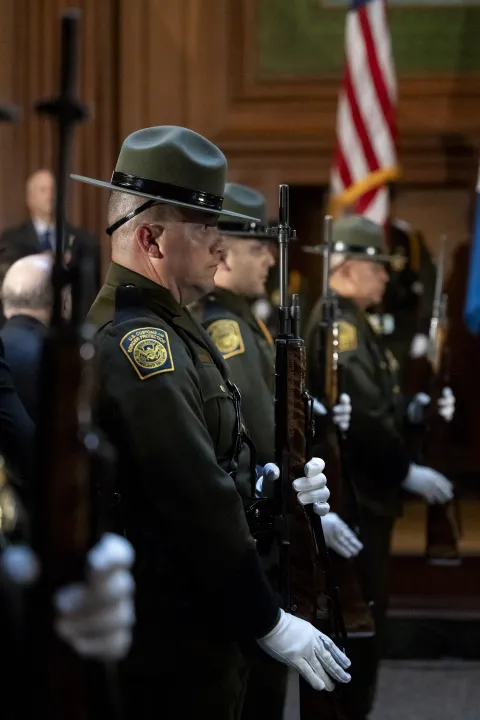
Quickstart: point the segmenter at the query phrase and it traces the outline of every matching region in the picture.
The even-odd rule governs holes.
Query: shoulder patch
[[[144,327],[129,332],[123,337],[120,343],[120,347],[132,365],[138,376],[142,380],[164,372],[169,372],[174,370],[174,365],[167,332],[159,328],[153,327]]]
[[[338,346],[339,352],[343,352],[356,350],[357,346],[357,330],[354,324],[341,320],[338,324]]]
[[[245,352],[245,348],[239,325],[237,321],[228,319],[222,319],[214,322],[206,329],[211,339],[226,360]]]

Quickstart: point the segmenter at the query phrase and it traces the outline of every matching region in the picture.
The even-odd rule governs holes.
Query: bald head
[[[9,318],[17,314],[29,315],[35,317],[43,322],[48,322],[50,314],[52,301],[51,274],[53,261],[50,255],[37,254],[24,257],[12,264],[5,276],[2,287],[2,300],[5,317]]]
[[[55,194],[55,179],[51,171],[45,169],[41,169],[33,173],[28,179],[26,185],[26,204],[32,218],[41,220],[47,223],[51,223],[53,219]]]

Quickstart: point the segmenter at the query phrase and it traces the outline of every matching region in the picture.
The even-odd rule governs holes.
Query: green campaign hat
[[[218,229],[224,235],[248,239],[263,239],[275,241],[274,237],[268,234],[267,205],[265,197],[258,191],[248,186],[230,182],[225,185],[223,211],[219,218]],[[259,220],[242,221],[238,219],[238,214],[257,217]]]
[[[146,198],[151,200],[199,210],[214,214],[222,213],[246,221],[257,221],[256,217],[222,210],[227,166],[227,160],[219,148],[201,135],[189,129],[175,126],[158,126],[139,130],[129,135],[124,141],[110,182],[72,174],[72,179],[110,189]]]
[[[333,221],[331,252],[344,254],[351,259],[368,260],[385,263],[390,262],[392,257],[386,253],[384,231],[380,225],[360,215],[348,215]],[[306,252],[323,253],[326,248],[325,244],[318,246],[303,247]]]

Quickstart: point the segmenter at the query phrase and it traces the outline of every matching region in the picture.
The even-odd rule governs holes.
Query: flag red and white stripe
[[[386,184],[398,177],[396,112],[397,100],[397,86],[385,0],[353,0],[347,13],[345,39],[345,71],[338,104],[336,134],[336,146],[331,177],[331,189],[332,211],[334,215],[340,214],[342,208],[348,207],[349,211],[361,214],[380,224],[384,224],[387,219],[389,202]]]

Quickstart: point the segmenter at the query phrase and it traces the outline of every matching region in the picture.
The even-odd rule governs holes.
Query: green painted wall
[[[345,14],[345,8],[329,7],[327,0],[323,4],[321,0],[259,0],[259,49],[261,72],[264,77],[310,77],[337,76],[342,73]],[[464,5],[426,7],[427,0],[415,6],[411,2],[409,7],[389,5],[389,16],[395,60],[398,74],[404,76],[431,73],[471,73],[480,72],[480,6]],[[338,0],[333,0],[332,5],[340,4]]]

